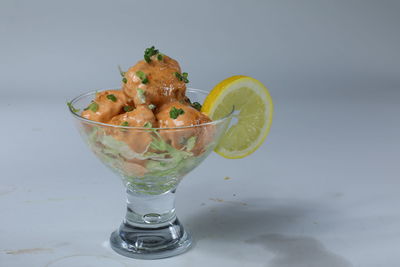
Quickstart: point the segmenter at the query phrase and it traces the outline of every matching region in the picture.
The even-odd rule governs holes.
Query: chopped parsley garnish
[[[153,104],[149,104],[148,107],[148,108],[152,110],[156,108],[157,107]]]
[[[126,72],[122,71],[121,67],[118,65],[118,69],[120,73],[120,74],[123,78],[122,77],[122,82],[126,84],[127,83],[127,79],[125,77]]]
[[[202,105],[198,102],[195,102],[191,103],[191,106],[196,109],[196,110],[201,111]]]
[[[133,106],[131,106],[127,105],[129,106],[124,106],[123,109],[125,112],[129,112],[134,110]]]
[[[74,108],[71,102],[67,102],[67,106],[71,109],[72,112],[77,113],[81,110],[80,109],[76,109],[75,106]]]
[[[142,104],[144,104],[146,101],[145,93],[142,89],[138,88],[137,89],[137,95]]]
[[[150,63],[151,61],[151,56],[159,54],[159,51],[153,46],[149,47],[151,48],[146,48],[144,52],[144,58],[147,63]]]
[[[140,71],[140,70],[136,72],[136,77],[137,75],[143,84],[147,84],[148,83],[148,79],[146,74],[142,71]]]
[[[98,111],[99,105],[95,102],[90,103],[92,104],[89,104],[89,106],[83,110],[90,110],[94,112]]]
[[[163,54],[159,53],[157,56],[157,60],[160,61],[164,60],[163,59]]]
[[[136,74],[142,81],[144,78],[146,78],[146,77],[145,73],[141,71],[137,71]]]
[[[143,127],[150,128],[152,128],[152,123],[150,122],[146,122]]]
[[[178,109],[174,107],[172,107],[169,113],[170,117],[170,118],[174,119],[179,118],[177,117],[181,115],[184,114],[184,110],[180,108]]]
[[[129,126],[129,123],[126,121],[125,121],[121,123],[121,126]]]
[[[117,100],[117,99],[114,94],[110,94],[106,96],[106,98],[114,102],[118,101]]]
[[[186,78],[188,77],[188,73],[184,72],[181,75],[179,72],[175,72],[174,75],[179,79],[177,80],[182,81],[186,83],[189,83],[189,80]]]

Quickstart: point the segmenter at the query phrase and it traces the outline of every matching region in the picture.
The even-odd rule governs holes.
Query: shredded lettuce
[[[108,153],[118,155],[118,154],[127,159],[133,159],[135,158],[140,159],[144,159],[146,158],[142,156],[142,154],[135,153],[129,146],[129,145],[122,141],[117,140],[113,137],[109,135],[104,135],[100,140],[100,141],[105,147],[105,151],[106,149]]]
[[[146,151],[140,154],[133,151],[127,143],[116,139],[112,136],[107,134],[97,127],[94,127],[91,133],[87,134],[87,140],[95,154],[107,165],[122,176],[128,186],[131,186],[133,190],[137,190],[147,194],[159,194],[176,187],[182,177],[199,164],[206,156],[205,154],[195,157],[191,151],[194,147],[198,137],[193,136],[185,140],[185,144],[181,150],[175,148],[166,142],[157,131],[152,130],[153,135],[153,139]],[[134,159],[145,160],[147,172],[142,176],[138,176],[124,172],[124,161]]]
[[[194,147],[196,143],[197,137],[195,136],[191,136],[193,137],[188,138],[186,145],[186,149],[189,151],[193,151],[192,150]]]

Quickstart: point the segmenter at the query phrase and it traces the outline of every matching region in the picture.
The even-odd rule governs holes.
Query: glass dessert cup
[[[172,128],[153,128],[117,126],[88,120],[80,116],[76,109],[83,110],[95,97],[96,91],[80,95],[71,101],[70,111],[73,115],[77,127],[82,137],[94,154],[108,167],[121,178],[127,193],[127,210],[125,218],[119,228],[111,234],[110,243],[113,250],[122,255],[133,258],[146,259],[156,259],[174,256],[182,253],[189,249],[192,243],[191,235],[186,232],[175,213],[175,195],[177,187],[182,178],[197,166],[212,152],[229,125],[233,114],[233,110],[227,112],[226,116],[218,120],[198,125]],[[202,102],[207,95],[206,91],[195,89],[187,89],[187,96],[194,102]]]

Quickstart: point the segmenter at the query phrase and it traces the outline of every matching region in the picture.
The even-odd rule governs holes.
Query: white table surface
[[[118,255],[109,248],[107,241],[110,233],[120,224],[125,212],[124,191],[118,179],[92,155],[81,140],[66,109],[64,99],[58,98],[51,99],[19,100],[12,98],[1,100],[2,125],[7,125],[0,133],[1,146],[0,211],[0,267],[27,266],[31,267],[174,266],[234,266],[311,267],[384,266],[391,267],[400,266],[400,205],[399,178],[400,94],[398,90],[365,90],[361,88],[348,93],[342,92],[287,97],[275,94],[276,113],[271,133],[266,142],[256,153],[242,160],[226,160],[214,154],[185,178],[178,189],[177,202],[177,214],[196,241],[195,246],[185,254],[173,258],[151,261],[130,259]]]

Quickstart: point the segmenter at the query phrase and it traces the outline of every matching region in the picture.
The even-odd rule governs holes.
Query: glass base
[[[178,219],[176,219],[166,224],[149,227],[146,225],[135,225],[125,222],[120,226],[119,230],[115,231],[111,234],[110,241],[111,248],[117,253],[127,257],[142,259],[158,259],[170,257],[183,253],[189,249],[192,243],[192,239],[189,233],[186,232]]]

